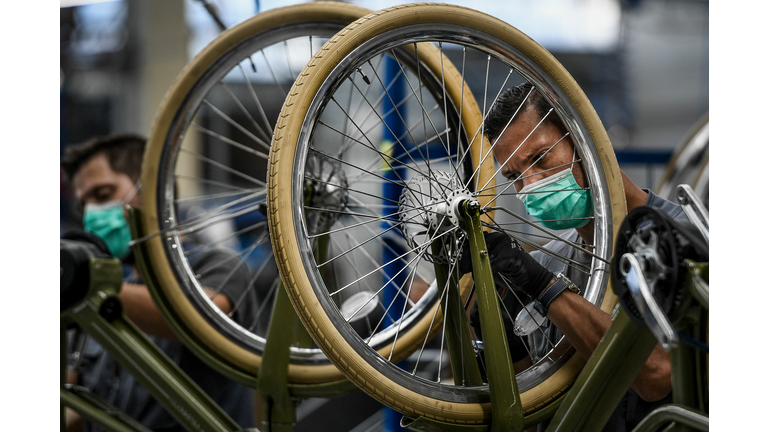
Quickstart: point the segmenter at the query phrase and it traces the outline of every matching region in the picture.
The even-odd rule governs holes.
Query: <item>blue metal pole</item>
[[[395,158],[401,160],[405,154],[405,146],[412,147],[413,143],[398,142],[405,133],[406,128],[401,119],[405,117],[404,107],[400,106],[395,111],[392,102],[396,104],[404,98],[406,82],[402,76],[398,76],[400,69],[396,61],[387,56],[384,60],[384,68],[385,84],[390,83],[393,79],[397,79],[390,87],[389,93],[392,98],[383,97],[382,113],[392,112],[384,118],[387,127],[383,127],[381,150]],[[397,317],[402,309],[404,301],[402,296],[397,295],[398,287],[402,286],[406,278],[405,272],[401,272],[384,290],[382,299],[386,308],[392,303],[387,323],[391,324]],[[393,203],[399,200],[403,187],[393,183],[384,182],[382,191],[383,203],[386,207],[385,214],[393,214],[396,210]],[[398,256],[405,252],[401,242],[395,241],[388,235],[384,240],[388,247],[383,248],[382,259],[384,263],[394,260]],[[404,167],[391,160],[392,169],[385,170],[383,176],[398,183],[405,174]],[[392,279],[403,267],[403,263],[400,259],[383,268],[387,279]],[[391,227],[390,222],[382,222],[383,229]],[[391,235],[400,235],[393,230]]]
[[[401,160],[407,148],[413,147],[413,143],[397,142],[405,135],[406,127],[401,118],[405,118],[405,109],[403,105],[394,110],[393,102],[397,104],[404,99],[406,88],[406,82],[400,74],[400,68],[395,60],[390,57],[384,57],[384,82],[387,86],[393,79],[397,80],[388,88],[391,99],[385,96],[382,103],[381,113],[392,112],[383,119],[388,127],[383,127],[382,136],[381,151]],[[403,309],[404,298],[398,295],[398,289],[405,283],[407,271],[395,276],[403,267],[403,263],[400,259],[391,264],[384,267],[384,273],[387,280],[394,278],[394,281],[385,288],[382,294],[382,299],[385,309],[391,304],[388,317],[384,323],[391,324]],[[382,192],[383,204],[387,206],[383,214],[393,214],[397,210],[391,205],[399,200],[403,187],[392,183],[384,182]],[[400,233],[393,230],[390,236],[385,236],[384,241],[388,247],[384,247],[382,253],[382,263],[390,262],[405,252],[401,242],[396,241],[391,237]],[[384,406],[384,431],[389,432],[406,431],[400,425],[401,415],[390,408]],[[405,175],[404,167],[400,166],[394,161],[390,161],[392,168],[384,171],[384,177],[397,182]],[[389,223],[383,221],[382,225],[385,230],[390,227]],[[404,362],[399,366],[404,367]]]

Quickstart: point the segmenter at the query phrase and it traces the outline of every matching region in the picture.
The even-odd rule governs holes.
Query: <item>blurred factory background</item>
[[[474,8],[495,16],[521,29],[554,54],[581,85],[598,112],[611,139],[621,166],[640,187],[655,188],[674,148],[709,107],[709,2],[693,0],[552,0],[547,2],[474,0],[449,2]],[[121,132],[133,132],[148,135],[154,115],[163,96],[185,64],[219,33],[218,27],[199,0],[127,0],[96,2],[62,0],[60,12],[60,151],[68,144],[81,142],[93,136]],[[211,2],[218,10],[225,25],[231,26],[261,11],[302,2],[295,0],[216,0]],[[67,186],[62,184],[61,218],[63,227],[79,223],[67,204]],[[391,0],[354,0],[353,3],[375,10],[399,3]],[[271,109],[279,110],[282,101],[274,100]]]
[[[693,0],[549,0],[543,3],[526,0],[447,1],[483,11],[519,28],[554,54],[582,87],[599,114],[610,137],[622,168],[641,187],[656,189],[675,149],[709,109],[709,2]],[[184,66],[219,33],[219,28],[203,5],[210,2],[219,12],[222,22],[229,27],[261,11],[304,2],[293,0],[126,0],[95,2],[62,0],[60,12],[60,153],[69,144],[80,143],[96,135],[127,132],[149,135],[153,118],[164,95]],[[357,393],[355,415],[349,415],[350,401],[329,405],[327,400],[311,399],[299,405],[297,431],[327,430],[328,416],[334,416],[335,430],[368,430],[386,423],[383,412],[369,398]],[[62,232],[79,224],[80,214],[72,207],[68,184],[61,180],[60,225]],[[350,2],[375,10],[402,3],[388,0],[355,0]],[[265,102],[265,111],[278,112],[283,101],[276,97]]]

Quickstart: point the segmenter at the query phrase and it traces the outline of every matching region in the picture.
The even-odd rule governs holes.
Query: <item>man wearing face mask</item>
[[[493,149],[494,158],[501,166],[501,173],[512,182],[528,213],[547,229],[566,230],[560,237],[570,242],[581,244],[593,238],[594,229],[592,199],[577,152],[560,121],[546,100],[528,83],[506,91],[498,98],[486,119],[485,130]],[[537,361],[548,352],[551,342],[564,335],[582,357],[588,359],[611,324],[611,316],[579,295],[579,288],[586,285],[587,275],[568,266],[564,261],[538,251],[529,254],[513,239],[504,232],[486,233],[486,240],[497,289],[509,314],[502,312],[513,358],[517,368],[524,368]],[[658,344],[605,427],[605,431],[629,431],[652,410],[671,401],[670,355]],[[638,187],[622,172],[628,212],[638,206],[647,205],[659,208],[674,218],[686,218],[682,208]],[[536,331],[527,337],[528,347],[522,347],[523,341],[512,332],[513,320],[522,307],[518,298],[526,303],[533,301],[537,310],[550,321],[542,331]],[[588,266],[592,256],[559,240],[554,240],[544,247],[552,252]],[[459,263],[462,273],[471,272],[471,262],[466,252]],[[480,332],[477,308],[471,310],[470,321],[476,332]]]
[[[145,139],[140,136],[125,134],[93,139],[82,144],[68,146],[62,159],[62,168],[70,183],[76,200],[83,212],[83,226],[85,231],[94,234],[102,240],[111,254],[126,264],[126,277],[119,293],[125,315],[143,331],[243,428],[254,426],[254,394],[252,389],[224,377],[201,361],[179,341],[158,310],[147,287],[141,282],[129,244],[131,238],[125,206],[139,207],[138,186]],[[80,371],[70,374],[71,380],[88,388],[93,392],[152,430],[174,431],[183,429],[148,392],[93,340],[89,340],[84,351]],[[255,308],[256,299],[244,295],[251,277],[246,265],[238,265],[233,252],[219,248],[212,248],[192,261],[192,265],[205,287],[217,287],[227,281],[220,292],[209,291],[212,301],[225,313],[231,311],[234,299],[247,298],[233,317],[241,326]],[[93,431],[101,429],[96,425],[85,422],[86,430]]]

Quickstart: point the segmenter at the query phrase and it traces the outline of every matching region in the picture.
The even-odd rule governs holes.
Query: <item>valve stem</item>
[[[358,66],[357,71],[362,77],[364,81],[367,85],[370,85],[371,83],[369,79],[364,73],[360,67],[359,68]]]

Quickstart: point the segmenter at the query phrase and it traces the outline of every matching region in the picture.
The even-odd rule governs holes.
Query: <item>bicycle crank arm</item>
[[[665,350],[669,351],[678,344],[679,339],[668,319],[655,300],[652,292],[645,278],[641,265],[635,256],[630,253],[625,253],[621,258],[620,268],[622,273],[625,278],[630,293],[645,323]]]

